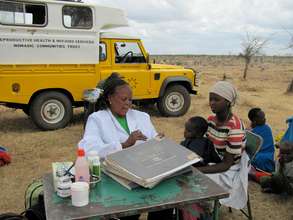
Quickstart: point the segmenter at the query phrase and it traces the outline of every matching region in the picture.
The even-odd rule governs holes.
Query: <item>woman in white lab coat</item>
[[[150,119],[150,116],[146,113],[131,109],[132,103],[132,91],[128,83],[121,79],[118,74],[114,73],[106,79],[102,86],[103,92],[97,101],[99,111],[93,113],[88,117],[83,138],[78,145],[80,148],[84,148],[86,153],[90,151],[97,151],[100,158],[104,158],[109,154],[138,144],[154,137],[158,135]],[[138,220],[139,215],[120,218],[122,220]]]
[[[84,135],[78,146],[85,149],[85,153],[94,150],[98,152],[100,158],[103,158],[109,154],[137,144],[152,138],[158,135],[152,123],[148,114],[137,110],[131,109],[132,103],[132,91],[129,85],[116,74],[114,72],[102,85],[103,92],[97,102],[99,109],[99,111],[92,113],[89,117],[86,124]]]

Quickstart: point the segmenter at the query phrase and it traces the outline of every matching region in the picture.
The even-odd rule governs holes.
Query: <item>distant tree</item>
[[[246,79],[249,66],[250,63],[253,57],[261,54],[263,48],[268,41],[268,39],[262,39],[258,37],[254,36],[250,36],[247,32],[246,37],[241,43],[242,48],[242,52],[238,55],[245,60],[245,65],[243,73],[243,79]]]

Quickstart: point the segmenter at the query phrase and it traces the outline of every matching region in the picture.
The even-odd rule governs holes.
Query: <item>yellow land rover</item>
[[[73,107],[83,106],[83,93],[85,89],[95,88],[100,81],[106,78],[113,72],[117,72],[122,75],[132,88],[135,102],[156,102],[159,112],[165,116],[179,116],[186,113],[190,105],[190,94],[197,94],[196,88],[198,80],[194,71],[180,66],[176,66],[150,63],[148,54],[139,38],[127,36],[113,32],[106,32],[111,28],[126,26],[127,20],[122,10],[114,8],[99,6],[92,3],[68,1],[60,1],[22,0],[18,1],[6,0],[0,0],[0,103],[9,107],[22,109],[34,122],[40,129],[49,130],[65,127],[71,120],[73,113]]]

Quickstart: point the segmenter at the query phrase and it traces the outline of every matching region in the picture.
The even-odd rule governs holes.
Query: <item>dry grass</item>
[[[248,74],[248,80],[244,82],[241,78],[243,64],[241,60],[235,57],[227,56],[155,56],[156,62],[164,63],[179,64],[197,69],[202,73],[201,78],[200,95],[192,97],[192,106],[187,114],[178,118],[161,118],[154,109],[143,109],[151,114],[154,124],[158,131],[164,132],[167,136],[177,141],[182,140],[184,122],[191,116],[198,115],[207,116],[210,112],[208,104],[208,91],[211,85],[218,80],[222,79],[224,74],[228,80],[234,83],[239,89],[240,98],[234,110],[248,126],[247,112],[252,107],[258,106],[264,109],[267,115],[267,121],[271,126],[275,135],[286,129],[285,119],[293,114],[293,96],[284,93],[293,77],[293,58],[287,57],[261,57],[254,60]],[[0,168],[0,184],[2,189],[0,203],[0,213],[9,211],[20,212],[24,209],[23,198],[26,186],[34,179],[40,177],[45,173],[51,171],[51,162],[56,161],[74,160],[75,156],[76,146],[82,135],[82,109],[75,109],[74,120],[67,128],[56,131],[44,132],[38,130],[21,110],[14,110],[0,107],[0,145],[6,146],[12,154],[12,163],[8,166]],[[251,182],[249,187],[254,215],[256,220],[268,219],[293,220],[292,208],[293,204],[293,199],[279,196],[261,193],[258,185]],[[245,219],[239,212],[234,210],[231,215],[225,208],[221,208],[222,219]]]

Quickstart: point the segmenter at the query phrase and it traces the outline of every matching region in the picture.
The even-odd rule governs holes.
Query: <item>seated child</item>
[[[208,128],[208,124],[206,120],[201,117],[197,116],[189,119],[185,124],[185,129],[184,134],[185,140],[180,143],[182,145],[201,156],[203,160],[199,163],[195,164],[195,166],[204,166],[209,164],[210,163],[217,163],[221,162],[221,160],[218,154],[215,149],[213,144],[208,138],[204,137],[205,134]]]
[[[252,164],[254,167],[269,173],[273,172],[275,170],[274,153],[275,149],[274,148],[274,141],[271,128],[266,123],[265,113],[259,108],[251,108],[248,114],[248,118],[250,119],[251,123],[252,132],[259,135],[263,138],[263,143],[259,151],[252,162]]]
[[[293,142],[285,141],[280,144],[279,149],[280,149],[279,154],[279,158],[277,162],[277,171],[270,176],[260,178],[260,183],[262,188],[264,192],[281,193],[286,193],[290,195],[293,195]]]

